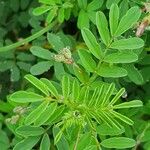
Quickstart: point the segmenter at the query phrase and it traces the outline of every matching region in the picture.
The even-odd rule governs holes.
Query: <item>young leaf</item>
[[[113,98],[109,104],[110,105],[112,105],[116,103],[120,97],[124,94],[125,90],[123,87],[122,90],[121,88]]]
[[[102,84],[102,85],[95,88],[91,98],[88,105],[91,107],[94,105],[97,106],[99,102],[100,103],[102,102],[98,100],[100,99],[100,98],[103,94],[104,84]],[[94,102],[94,100],[95,100],[95,101]]]
[[[40,116],[36,119],[34,123],[35,125],[36,126],[40,126],[44,124],[51,116],[51,114],[52,116],[55,111],[57,107],[57,103],[55,102],[51,104],[46,108],[46,110],[42,112]]]
[[[110,35],[108,27],[108,23],[106,18],[104,14],[104,13],[99,11],[98,13],[97,11],[96,18],[96,25],[97,27],[102,40],[104,43],[104,44],[108,46],[110,42]]]
[[[81,61],[83,65],[87,70],[91,72],[95,71],[96,67],[96,64],[91,55],[88,51],[87,53],[87,50],[81,49],[77,51],[79,52],[78,53]]]
[[[33,10],[33,15],[38,16],[43,14],[50,10],[52,8],[50,6],[42,5],[43,6],[38,7]]]
[[[32,75],[38,75],[43,74],[43,73],[48,71],[53,64],[51,61],[42,61],[34,65],[30,68],[30,71]]]
[[[120,123],[119,125],[117,121],[117,124],[115,120],[114,122],[114,119],[111,114],[103,111],[99,112],[98,113],[98,114],[101,118],[103,122],[107,124],[107,125],[111,127],[114,126],[119,129],[120,129]]]
[[[138,100],[133,100],[133,101],[121,103],[122,104],[115,105],[114,104],[113,109],[119,109],[126,108],[139,107],[143,106],[143,105],[142,101]]]
[[[134,62],[138,60],[138,56],[134,53],[131,51],[127,52],[125,51],[121,51],[123,52],[118,52],[107,55],[104,59],[105,62],[110,63],[129,63]]]
[[[87,91],[88,93],[88,87],[87,86],[83,86],[80,91],[79,98],[77,99],[79,103],[84,103],[85,98],[86,96]]]
[[[16,144],[14,148],[12,149],[15,150],[29,150],[33,148],[39,140],[40,138],[40,136],[32,136],[34,137],[29,137],[23,140]]]
[[[131,119],[115,111],[113,111],[111,112],[112,116],[113,116],[128,124],[129,125],[133,125],[134,123]]]
[[[109,20],[111,35],[113,36],[116,30],[117,30],[119,18],[119,9],[117,4],[113,4],[112,6],[111,4],[109,15]]]
[[[80,85],[77,79],[74,79],[72,86],[72,99],[76,101],[78,99],[80,91]]]
[[[103,63],[97,71],[97,75],[98,74],[103,77],[111,77],[115,78],[119,77],[123,77],[127,75],[127,71],[124,69],[120,67],[116,66],[109,66],[104,64]]]
[[[125,137],[113,137],[102,141],[101,144],[103,147],[108,148],[123,149],[134,147],[136,145],[136,141],[132,139]]]
[[[49,103],[46,101],[45,101],[42,103],[28,115],[25,120],[25,124],[28,125],[29,125],[36,121],[40,116],[46,109]]]
[[[112,96],[115,89],[115,84],[111,83],[107,89],[106,91],[105,89],[103,93],[105,93],[103,97],[102,96],[103,99],[101,103],[101,105],[108,105],[110,97]]]
[[[66,99],[69,97],[70,91],[70,80],[68,76],[63,76],[62,81],[62,92],[65,100]]]
[[[134,38],[123,39],[115,41],[110,45],[110,48],[115,49],[123,50],[130,49],[136,49],[140,48],[144,46],[144,41],[141,39],[136,37],[132,37]]]
[[[89,102],[89,94],[90,90],[88,85],[85,89],[85,94],[84,92],[83,100],[82,100],[84,104],[90,103]]]
[[[20,135],[25,137],[30,136],[38,136],[44,133],[46,131],[41,127],[36,127],[24,125],[25,126],[19,126],[15,131],[16,133]]]
[[[32,46],[30,49],[30,50],[33,55],[43,59],[50,60],[52,59],[52,53],[48,50],[38,46]]]
[[[32,92],[20,91],[14,93],[10,96],[10,100],[18,103],[23,103],[34,102],[43,101],[45,98],[42,96]]]
[[[135,7],[130,8],[127,12],[121,19],[119,23],[118,27],[115,33],[115,36],[119,36],[132,27],[134,23],[135,24],[137,22],[141,15],[141,11],[137,6],[133,6]]]
[[[46,133],[45,133],[40,144],[40,150],[50,150],[50,139],[48,134]]]
[[[45,78],[42,78],[41,80],[46,86],[47,84],[48,89],[51,94],[57,98],[59,97],[58,91],[57,90],[53,84],[52,85],[51,81]]]
[[[35,77],[29,74],[25,76],[25,80],[26,79],[37,88],[43,93],[47,96],[49,96],[49,92],[47,86],[41,81]]]
[[[102,58],[103,54],[103,53],[100,46],[97,41],[95,37],[89,29],[85,28],[84,27],[81,31],[83,38],[90,51],[95,57],[99,59]]]

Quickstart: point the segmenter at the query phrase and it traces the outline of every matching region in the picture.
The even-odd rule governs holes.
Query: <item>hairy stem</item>
[[[14,49],[20,46],[24,45],[29,42],[30,42],[35,39],[39,37],[50,30],[51,28],[55,26],[57,22],[55,21],[53,22],[41,30],[34,34],[22,40],[7,46],[1,47],[0,48],[0,52],[2,52]]]

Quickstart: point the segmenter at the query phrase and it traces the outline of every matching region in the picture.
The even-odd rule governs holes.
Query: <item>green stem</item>
[[[7,46],[1,47],[0,48],[0,52],[2,52],[14,49],[18,47],[26,44],[26,43],[30,42],[35,39],[39,37],[50,30],[53,26],[55,26],[57,22],[55,21],[53,22],[41,30],[34,34],[29,37],[26,38],[22,40]]]
[[[142,132],[137,139],[137,141],[135,147],[131,150],[137,150],[138,146],[140,145],[141,141],[144,136],[146,132],[150,127],[150,123],[148,123]]]
[[[73,150],[77,150],[78,142],[79,144],[80,135],[81,127],[79,127],[79,132],[78,130],[77,138],[75,143],[74,148]]]

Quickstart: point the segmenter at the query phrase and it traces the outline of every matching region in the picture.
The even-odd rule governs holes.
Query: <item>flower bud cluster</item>
[[[20,118],[22,114],[23,115],[27,110],[27,108],[26,107],[18,106],[14,108],[13,111],[16,115],[13,115],[11,118],[7,118],[5,121],[8,123],[12,124],[16,124]]]
[[[61,50],[60,51],[58,54],[54,55],[54,57],[55,61],[60,62],[62,62],[68,64],[72,64],[73,62],[72,55],[70,49],[70,47],[66,47]]]
[[[11,118],[7,118],[5,121],[7,122],[5,123],[16,124],[20,117],[18,114],[13,116]]]

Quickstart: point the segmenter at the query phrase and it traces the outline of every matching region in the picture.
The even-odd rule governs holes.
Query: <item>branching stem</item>
[[[8,51],[16,48],[23,45],[28,44],[26,43],[30,42],[35,39],[39,37],[50,30],[50,29],[56,25],[58,23],[55,21],[53,22],[41,30],[34,34],[22,40],[7,46],[1,47],[0,48],[0,52]]]

